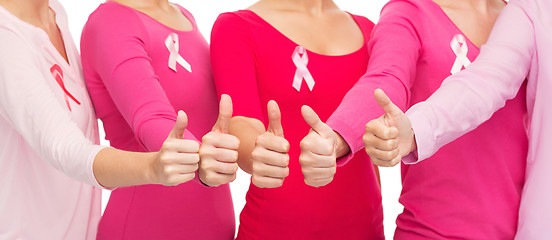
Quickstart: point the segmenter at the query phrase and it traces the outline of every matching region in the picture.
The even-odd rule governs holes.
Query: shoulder
[[[254,13],[248,10],[238,10],[240,11],[221,13],[217,18],[213,26],[212,32],[212,36],[217,35],[221,33],[226,33],[234,35],[238,34],[242,35],[246,33],[249,34],[251,26],[259,23],[259,17]]]
[[[371,31],[375,24],[370,20],[366,17],[349,13],[354,20],[359,26],[361,28],[364,30],[368,30]]]
[[[118,3],[109,1],[100,5],[89,17],[87,22],[84,28],[114,28],[112,27],[121,28],[133,28],[137,25],[140,20],[138,16],[137,11],[129,7],[122,5]]]
[[[177,7],[178,7],[183,14],[193,23],[197,23],[196,22],[195,18],[192,13],[185,8],[178,4],[174,3],[173,4]]]

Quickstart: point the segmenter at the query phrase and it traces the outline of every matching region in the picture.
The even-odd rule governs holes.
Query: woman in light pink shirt
[[[199,144],[195,141],[181,139],[187,125],[186,117],[182,112],[159,153],[134,153],[98,146],[98,134],[95,116],[82,76],[79,56],[68,29],[65,11],[56,0],[18,0],[0,2],[0,100],[0,197],[0,239],[95,239],[97,226],[100,216],[101,187],[110,188],[144,184],[176,185],[193,179],[198,168],[199,154]]]
[[[430,157],[441,147],[472,130],[490,118],[495,112],[503,107],[506,100],[513,98],[527,77],[527,93],[529,148],[527,160],[526,182],[522,194],[516,239],[524,240],[537,239],[552,239],[552,192],[550,188],[552,164],[552,109],[550,105],[552,101],[552,17],[552,3],[548,0],[512,0],[503,11],[496,23],[486,45],[482,47],[481,55],[465,70],[446,79],[441,86],[429,99],[414,106],[404,115],[401,111],[388,101],[384,94],[378,92],[377,97],[387,114],[369,123],[371,131],[366,131],[366,136],[376,136],[380,145],[389,141],[399,141],[400,147],[391,151],[400,152],[400,155],[392,154],[387,155],[386,151],[376,153],[367,147],[368,152],[383,163],[406,156],[403,161],[407,163],[414,163]],[[382,121],[384,117],[389,119],[390,127],[386,126]],[[469,159],[479,165],[482,159]],[[408,154],[417,149],[416,153]]]

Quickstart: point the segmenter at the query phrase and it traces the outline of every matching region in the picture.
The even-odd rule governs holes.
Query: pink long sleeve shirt
[[[165,26],[143,13],[115,2],[108,2],[101,5],[90,17],[83,31],[81,42],[83,68],[88,88],[98,116],[103,122],[107,140],[116,148],[135,151],[158,151],[174,125],[177,110],[184,110],[190,120],[184,138],[197,140],[210,131],[217,118],[218,103],[210,65],[209,46],[199,31],[191,13],[180,7],[183,14],[192,22],[193,31],[179,31]],[[151,185],[122,188],[113,191],[98,230],[98,239],[233,239],[235,227],[232,201],[228,184],[215,188],[209,188],[193,181],[174,187]]]
[[[521,190],[523,186],[528,141],[524,127],[523,117],[526,113],[524,90],[518,96],[507,103],[505,108],[496,113],[492,118],[472,132],[444,147],[429,159],[417,165],[401,165],[403,188],[400,199],[405,211],[398,216],[395,239],[512,239],[516,231]],[[468,40],[437,4],[430,0],[391,0],[382,10],[380,20],[376,26],[369,47],[371,54],[367,72],[347,94],[340,106],[327,122],[331,127],[342,135],[354,153],[364,147],[362,137],[367,122],[384,114],[374,99],[373,93],[376,88],[382,88],[400,108],[405,109],[429,97],[452,72],[457,72],[476,58],[480,50]],[[512,91],[512,98],[518,91]]]
[[[552,191],[550,187],[552,164],[552,109],[550,105],[552,101],[552,14],[552,3],[548,0],[512,0],[504,10],[495,25],[488,41],[477,60],[465,70],[446,79],[441,87],[425,102],[413,106],[407,113],[412,122],[418,146],[418,160],[426,159],[421,164],[427,161],[439,149],[460,136],[469,132],[498,112],[503,111],[505,100],[513,98],[527,76],[527,94],[529,149],[527,160],[526,182],[523,188],[516,239],[522,240],[545,239],[552,239]],[[480,167],[487,164],[496,164],[500,159],[478,159],[464,159]],[[486,146],[497,144],[502,137],[515,138],[511,135],[503,136],[508,131],[498,130]],[[511,145],[499,145],[505,152]],[[417,159],[411,158],[406,161],[413,162]]]
[[[90,240],[95,239],[97,226],[100,216],[101,190],[93,174],[92,164],[96,155],[103,147],[93,144],[98,142],[97,124],[82,75],[79,56],[68,28],[66,13],[60,4],[55,0],[48,2],[56,17],[56,23],[64,40],[65,48],[69,62],[61,56],[44,31],[19,19],[0,6],[0,182],[0,239],[86,239]]]

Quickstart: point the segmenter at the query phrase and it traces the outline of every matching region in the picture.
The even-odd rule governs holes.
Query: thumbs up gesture
[[[255,146],[251,154],[252,166],[251,175],[252,173],[252,183],[256,186],[262,188],[274,188],[282,186],[284,180],[289,174],[289,157],[288,152],[290,147],[289,143],[284,137],[283,129],[281,123],[281,115],[277,102],[270,100],[267,106],[269,123],[267,131],[263,134],[259,135],[256,140]]]
[[[192,180],[195,176],[195,172],[198,168],[199,157],[198,153],[199,149],[199,144],[193,140],[184,140],[183,138],[184,132],[188,124],[188,120],[186,115],[183,111],[179,111],[178,114],[176,124],[166,140],[153,163],[153,182],[159,184],[169,186],[173,186]]]
[[[230,96],[223,94],[221,97],[219,108],[219,116],[212,130],[202,138],[202,144],[199,153],[200,158],[199,177],[202,182],[209,186],[218,186],[229,183],[235,180],[238,167],[237,161],[238,155],[239,139],[232,135],[228,134],[229,127],[232,116],[232,102]]]
[[[366,147],[366,151],[371,158],[373,163],[379,166],[389,167],[394,166],[400,162],[403,156],[407,155],[416,148],[416,145],[410,121],[400,108],[393,104],[387,95],[381,89],[377,89],[374,94],[377,102],[384,110],[385,114],[378,118],[371,121],[366,124],[366,131],[363,137],[363,141]]]
[[[301,152],[299,159],[306,184],[315,187],[325,186],[331,182],[336,172],[336,167],[337,135],[329,126],[322,122],[316,113],[309,107],[305,105],[301,110],[304,119],[311,128],[310,132],[302,140],[300,144]]]

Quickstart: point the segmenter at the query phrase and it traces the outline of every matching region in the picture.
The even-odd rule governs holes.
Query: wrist
[[[142,177],[145,181],[146,184],[160,184],[157,172],[159,172],[158,167],[157,161],[159,158],[160,152],[156,152],[152,153],[148,153],[145,162],[142,173]]]
[[[336,157],[339,158],[340,158],[350,153],[350,148],[346,141],[345,140],[339,133],[334,131],[336,135]]]

